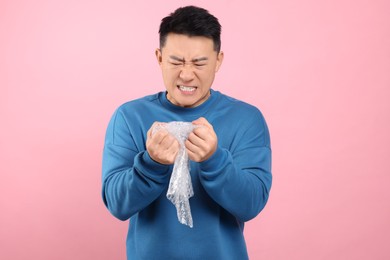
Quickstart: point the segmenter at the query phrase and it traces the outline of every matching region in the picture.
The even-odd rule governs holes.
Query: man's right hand
[[[153,127],[157,124],[162,124],[158,122],[155,122],[148,131],[147,134],[146,147],[149,154],[152,159],[157,162],[166,165],[173,164],[178,153],[180,148],[179,144],[175,137],[170,134],[164,128],[152,134]]]

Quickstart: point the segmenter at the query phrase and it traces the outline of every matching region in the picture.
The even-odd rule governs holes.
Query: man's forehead
[[[164,47],[161,48],[162,55],[171,59],[181,61],[202,61],[209,60],[217,56],[217,52],[215,51],[211,41],[211,46],[205,46],[201,43],[197,44],[189,44],[185,42],[181,44],[182,43],[171,43],[167,42]]]
[[[187,50],[185,49],[201,49],[205,51],[213,51],[214,49],[214,44],[213,40],[204,36],[190,36],[182,34],[177,34],[169,33],[166,38],[165,43],[162,49],[167,49],[171,48]]]

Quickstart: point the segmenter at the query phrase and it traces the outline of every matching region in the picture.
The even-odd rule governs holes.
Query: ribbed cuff
[[[172,172],[172,167],[171,165],[167,165],[161,164],[153,160],[150,156],[147,151],[144,152],[137,155],[139,161],[138,168],[142,168],[141,172],[142,171],[144,175],[156,180],[159,180],[163,182],[169,177],[171,172]],[[137,160],[137,158],[134,159]]]
[[[224,163],[227,156],[226,151],[218,146],[215,152],[211,157],[204,161],[200,163],[200,167],[202,171],[208,172],[212,172],[221,168]]]

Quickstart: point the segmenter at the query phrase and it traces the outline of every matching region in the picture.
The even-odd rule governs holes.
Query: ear
[[[156,58],[160,67],[161,67],[162,61],[162,54],[160,49],[158,47],[155,52]]]
[[[215,72],[218,72],[219,69],[222,64],[224,57],[224,53],[221,51],[220,51],[217,56],[217,60],[216,65]]]

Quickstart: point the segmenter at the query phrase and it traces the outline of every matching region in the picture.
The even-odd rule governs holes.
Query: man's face
[[[207,100],[210,95],[210,89],[215,77],[215,73],[218,71],[223,59],[223,52],[217,53],[214,49],[214,45],[212,40],[208,38],[200,36],[194,36],[190,37],[185,35],[171,33],[167,35],[165,45],[160,49],[156,49],[156,56],[162,71],[163,79],[167,92],[167,97],[170,102],[178,106],[185,107],[195,107]]]

